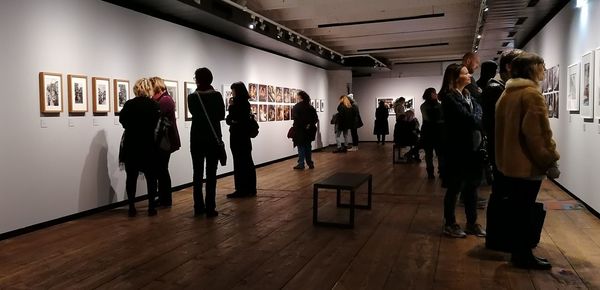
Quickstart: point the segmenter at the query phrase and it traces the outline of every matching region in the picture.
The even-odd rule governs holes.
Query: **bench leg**
[[[339,189],[337,189],[336,196],[336,206],[339,207],[341,206],[341,190]]]
[[[313,193],[313,225],[316,225],[318,222],[318,187],[316,186],[314,186]]]
[[[367,208],[370,209],[371,209],[372,205],[372,176],[370,176],[368,180],[368,201]]]
[[[355,190],[353,190],[351,191],[350,200],[350,209],[349,207],[350,214],[349,221],[350,227],[354,227],[355,206]]]

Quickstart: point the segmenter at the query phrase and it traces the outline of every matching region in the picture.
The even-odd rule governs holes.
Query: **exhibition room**
[[[600,289],[600,178],[595,177],[600,139],[600,37],[593,27],[600,27],[600,3],[595,0],[148,0],[6,0],[0,2],[0,62],[5,68],[0,74],[4,90],[0,160],[0,289],[442,289]]]

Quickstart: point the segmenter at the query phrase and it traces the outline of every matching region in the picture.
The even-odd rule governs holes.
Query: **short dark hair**
[[[305,91],[301,90],[297,92],[297,95],[300,96],[301,100],[305,102],[310,102],[310,97]]]
[[[211,72],[208,68],[204,67],[200,68],[198,68],[195,72],[195,78],[196,84],[205,85],[209,85],[211,84],[213,80],[213,76]]]
[[[250,97],[245,85],[243,82],[234,82],[230,87],[234,92],[235,90],[236,98],[245,99],[249,99]]]
[[[532,80],[537,82],[538,80],[536,79],[538,71],[536,66],[545,64],[543,58],[538,55],[533,53],[529,53],[525,52],[512,60],[511,65],[511,78],[522,78]]]
[[[431,87],[429,88],[428,88],[424,91],[423,95],[423,99],[426,101],[432,100],[431,99],[431,94],[437,91],[436,90],[436,89]]]
[[[513,59],[522,54],[526,52],[520,49],[510,49],[502,52],[499,62],[499,70],[500,74],[508,73],[506,66],[510,64],[513,60]]]

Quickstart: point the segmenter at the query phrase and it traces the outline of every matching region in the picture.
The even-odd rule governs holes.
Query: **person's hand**
[[[555,179],[559,177],[560,175],[560,171],[557,166],[552,166],[547,170],[546,175],[548,178]]]

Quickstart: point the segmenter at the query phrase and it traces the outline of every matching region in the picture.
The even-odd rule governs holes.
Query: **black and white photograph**
[[[600,120],[600,48],[596,48],[594,52],[595,55],[594,60],[594,71],[593,75],[594,77],[593,88],[594,97],[595,95],[594,102],[594,118]]]
[[[231,85],[224,85],[226,84],[222,85],[222,90],[221,92],[224,99],[225,107],[227,111],[229,107],[232,104],[233,100]]]
[[[178,112],[178,104],[179,96],[178,91],[179,93],[178,87],[178,83],[177,81],[169,80],[164,80],[165,85],[168,93],[172,98],[175,104],[175,115],[177,119],[179,117]]]
[[[376,100],[375,107],[376,109],[379,105],[379,101],[383,101],[385,105],[388,110],[389,115],[395,115],[395,112],[393,108],[393,103],[395,99],[396,98],[390,97],[377,97]]]
[[[414,97],[404,97],[405,99],[405,110],[415,110],[414,105]]]
[[[582,57],[581,68],[580,102],[580,111],[581,117],[586,119],[594,117],[593,112],[594,107],[593,74],[594,56],[593,52],[589,52]]]
[[[187,97],[191,94],[195,92],[197,85],[193,82],[185,82],[184,85],[184,91],[185,99],[184,103],[185,111],[185,120],[187,121],[191,121],[192,119],[192,115],[188,107]]]
[[[320,112],[324,112],[324,104],[325,104],[323,99],[321,99],[320,102]]]
[[[108,78],[92,77],[93,101],[93,113],[107,113],[110,111],[109,92],[109,86],[110,82]]]
[[[130,88],[129,81],[125,80],[119,80],[115,79],[113,84],[114,90],[114,101],[115,113],[119,113],[123,107],[126,101],[130,99]]]
[[[579,99],[580,101],[579,94],[579,63],[569,65],[567,76],[567,111],[579,111]]]
[[[87,84],[87,77],[82,75],[68,75],[68,86],[69,90],[68,94],[69,98],[69,113],[76,113],[87,112],[88,87]]]
[[[40,108],[41,113],[55,113],[62,112],[62,74],[43,72],[39,72]]]
[[[560,75],[559,65],[557,65],[552,68],[553,74],[553,82],[552,87],[553,85],[553,90],[557,92],[559,91],[559,87]]]

